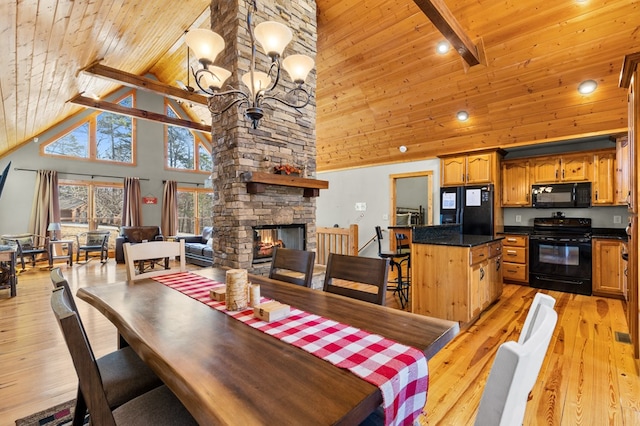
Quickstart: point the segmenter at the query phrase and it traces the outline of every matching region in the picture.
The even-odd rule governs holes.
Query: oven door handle
[[[543,277],[537,276],[536,274],[535,278],[540,281],[557,282],[569,284],[581,285],[584,284],[584,281],[577,281],[579,280],[572,281],[557,279],[550,279]]]

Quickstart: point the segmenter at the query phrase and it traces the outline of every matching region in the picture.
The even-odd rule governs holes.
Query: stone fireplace
[[[289,164],[304,170],[304,177],[315,179],[316,163],[315,122],[315,99],[300,111],[279,104],[265,108],[265,115],[257,129],[251,128],[251,122],[243,116],[242,108],[232,108],[212,120],[212,150],[214,165],[212,175],[214,196],[213,219],[213,238],[214,266],[248,269],[252,273],[267,273],[270,263],[255,263],[254,241],[255,231],[268,226],[279,226],[281,231],[294,226],[303,228],[303,248],[311,251],[316,249],[315,199],[301,187],[267,184],[262,192],[250,193],[247,183],[242,181],[242,175],[248,172],[274,173],[274,166]],[[233,72],[228,83],[234,87],[240,87],[239,76],[246,72],[250,58],[249,35],[244,24],[248,10],[246,0],[213,0],[211,4],[212,29],[223,36],[227,45],[218,58],[224,60],[220,65]],[[255,24],[271,19],[283,23],[294,32],[293,42],[285,49],[284,55],[303,53],[316,58],[316,5],[314,0],[289,1],[265,0],[258,2],[258,10],[254,17]],[[256,65],[259,71],[267,71],[264,67],[270,60],[257,48]],[[294,85],[283,70],[279,86],[291,89]],[[315,92],[316,72],[314,68],[307,79],[306,86]]]

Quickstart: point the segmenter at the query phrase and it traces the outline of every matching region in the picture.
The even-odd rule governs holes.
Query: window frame
[[[204,226],[210,226],[208,225],[203,225],[203,218],[198,215],[199,207],[199,199],[198,194],[203,193],[209,194],[213,197],[213,188],[204,188],[196,187],[198,188],[188,187],[177,187],[178,196],[180,192],[181,193],[191,193],[194,201],[193,205],[194,213],[193,221],[194,227],[193,233],[184,232],[178,229],[178,234],[187,234],[200,235]],[[178,214],[178,223],[180,223],[180,214]],[[211,218],[213,215],[211,213]]]
[[[186,129],[193,136],[193,142],[194,168],[192,169],[170,167],[168,163],[169,161],[169,141],[168,132],[169,126],[179,127],[166,124],[164,126],[164,169],[170,171],[176,171],[188,173],[206,174],[210,174],[213,170],[200,170],[200,148],[203,148],[208,153],[211,158],[211,162],[213,167],[213,154],[210,147],[200,135],[200,132],[190,129]],[[165,98],[164,107],[164,111],[167,116],[169,116],[168,109],[171,109],[174,114],[179,118],[183,118],[186,114],[183,109],[166,99]]]

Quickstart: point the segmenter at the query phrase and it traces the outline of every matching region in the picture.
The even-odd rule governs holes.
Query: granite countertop
[[[496,237],[487,235],[458,234],[454,235],[437,237],[420,240],[413,239],[413,243],[420,244],[442,245],[449,246],[472,247],[501,240],[505,237],[500,236]]]

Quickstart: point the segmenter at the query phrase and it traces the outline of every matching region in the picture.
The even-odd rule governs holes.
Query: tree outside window
[[[166,125],[166,164],[167,168],[174,169],[198,171],[211,172],[213,165],[212,156],[208,149],[196,138],[195,133],[186,128],[170,125]],[[180,118],[174,109],[168,104],[166,104],[166,113],[168,117],[175,118]]]
[[[178,190],[178,230],[180,233],[193,234],[200,234],[205,226],[212,226],[213,194],[210,189],[188,189],[182,188]]]

